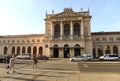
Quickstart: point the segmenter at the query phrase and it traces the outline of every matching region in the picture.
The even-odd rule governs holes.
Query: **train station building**
[[[92,15],[91,17],[89,9],[85,11],[81,8],[81,10],[77,12],[70,8],[64,8],[62,12],[58,13],[54,13],[54,11],[50,14],[46,12],[46,16],[44,20],[45,22],[45,34],[35,34],[17,35],[12,35],[0,36],[0,53],[1,55],[10,54],[17,54],[17,55],[25,53],[32,55],[31,56],[36,55],[34,56],[41,55],[45,55],[54,58],[67,58],[79,55],[86,54],[92,54],[94,58],[96,58],[102,55],[107,54],[118,54],[120,57],[120,32],[91,32],[91,21]]]

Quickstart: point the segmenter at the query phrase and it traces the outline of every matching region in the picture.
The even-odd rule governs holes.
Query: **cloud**
[[[31,5],[33,0],[16,0],[16,6],[20,8],[22,7],[23,8],[29,8]]]

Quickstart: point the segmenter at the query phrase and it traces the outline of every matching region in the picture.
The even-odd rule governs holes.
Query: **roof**
[[[45,34],[27,34],[23,35],[12,35],[0,36],[0,38],[16,38],[29,37],[38,37],[38,36],[42,37],[43,35],[43,38]]]
[[[93,32],[90,34],[95,35],[110,35],[111,34],[116,35],[120,34],[120,31],[115,31],[113,32]]]

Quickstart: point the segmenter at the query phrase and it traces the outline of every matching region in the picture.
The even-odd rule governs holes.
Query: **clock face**
[[[48,48],[48,44],[46,44],[45,47]]]

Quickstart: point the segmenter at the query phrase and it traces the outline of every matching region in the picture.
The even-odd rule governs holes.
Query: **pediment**
[[[68,17],[71,16],[69,17],[76,16],[81,16],[82,14],[76,12],[70,11],[66,12],[64,12],[57,14],[56,14],[52,16],[53,18],[60,17]]]

